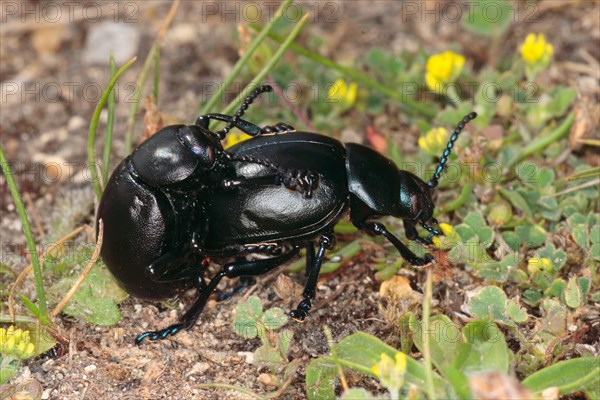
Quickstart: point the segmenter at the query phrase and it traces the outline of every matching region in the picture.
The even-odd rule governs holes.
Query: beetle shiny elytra
[[[434,260],[429,254],[419,258],[381,223],[373,220],[380,216],[392,216],[403,220],[407,238],[428,245],[439,232],[434,228],[432,190],[437,187],[444,166],[461,130],[476,114],[470,113],[456,127],[431,179],[426,183],[411,172],[399,170],[393,162],[368,147],[357,144],[344,144],[332,138],[315,133],[297,132],[289,125],[280,123],[273,127],[260,128],[240,118],[257,94],[251,94],[235,116],[212,114],[199,118],[196,125],[184,128],[206,137],[203,151],[190,151],[201,160],[194,173],[180,174],[184,179],[173,179],[174,172],[149,167],[157,164],[158,151],[143,151],[157,134],[165,137],[155,145],[166,151],[165,143],[171,141],[170,146],[185,144],[176,150],[186,155],[180,157],[185,165],[190,148],[181,138],[182,127],[167,127],[141,145],[117,168],[103,196],[98,216],[104,220],[106,240],[102,254],[110,270],[132,295],[148,298],[166,298],[194,285],[198,288],[198,298],[178,323],[161,330],[145,332],[135,339],[138,344],[146,338],[153,340],[163,339],[194,325],[208,300],[222,279],[260,275],[280,266],[297,255],[301,246],[307,249],[307,280],[302,300],[289,315],[298,320],[304,320],[310,310],[325,252],[334,244],[333,226],[348,212],[352,223],[370,235],[381,235],[390,241],[404,259],[414,265],[424,265]],[[224,152],[215,138],[221,138],[234,126],[255,136]],[[206,257],[216,260],[228,260],[235,256],[235,261],[226,263],[207,283],[204,277]],[[229,123],[225,129],[216,133],[208,131],[208,119],[218,119]],[[420,224],[429,234],[421,239],[415,227]],[[174,162],[163,167],[175,169],[181,167]],[[109,190],[117,191],[117,201],[113,200]],[[253,259],[260,254],[269,258]]]

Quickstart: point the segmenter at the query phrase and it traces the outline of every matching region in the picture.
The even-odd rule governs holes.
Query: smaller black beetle
[[[318,185],[310,199],[278,186],[240,186],[230,190],[215,190],[199,204],[209,226],[201,234],[193,233],[192,246],[196,252],[214,259],[236,256],[236,262],[226,263],[207,285],[202,278],[198,299],[182,317],[180,322],[165,329],[142,333],[136,340],[137,344],[145,338],[159,340],[193,326],[213,291],[224,277],[232,278],[261,275],[287,262],[298,253],[301,247],[306,247],[307,253],[306,275],[307,281],[303,294],[303,299],[290,314],[295,319],[304,320],[311,308],[325,251],[334,246],[333,226],[349,211],[350,222],[372,236],[383,236],[390,241],[404,259],[414,265],[424,265],[434,260],[429,254],[419,257],[381,223],[373,220],[381,215],[402,218],[407,238],[427,245],[432,244],[432,236],[441,234],[431,224],[438,224],[433,217],[434,207],[432,193],[438,184],[441,174],[459,134],[467,123],[476,117],[476,113],[469,113],[456,127],[444,151],[432,178],[427,183],[408,171],[399,170],[393,162],[375,151],[363,145],[351,143],[345,145],[335,139],[315,133],[288,131],[260,135],[227,149],[236,160],[224,168],[224,178],[232,180],[252,181],[270,176],[272,164],[289,171],[306,170],[318,175]],[[274,256],[266,259],[246,260],[243,255],[261,253]],[[419,224],[430,234],[420,239],[415,225]],[[259,158],[265,162],[252,164],[240,161]],[[316,252],[314,240],[319,240]]]

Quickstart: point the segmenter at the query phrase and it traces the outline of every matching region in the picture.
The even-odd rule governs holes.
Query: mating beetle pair
[[[306,247],[307,279],[302,301],[289,315],[302,321],[310,310],[325,252],[334,245],[333,227],[348,211],[352,224],[371,235],[382,235],[394,245],[405,260],[414,265],[425,265],[434,259],[430,255],[419,257],[375,218],[386,215],[402,218],[408,239],[431,245],[431,238],[440,233],[434,228],[432,191],[437,185],[451,150],[462,129],[477,114],[471,113],[458,124],[449,141],[432,178],[427,183],[408,171],[399,170],[393,162],[368,147],[357,144],[345,144],[317,133],[297,132],[290,126],[282,123],[261,128],[241,118],[252,101],[261,93],[272,90],[270,86],[262,86],[251,92],[235,115],[209,114],[198,118],[195,125],[165,127],[143,143],[117,167],[106,187],[96,216],[104,222],[104,242],[101,254],[109,269],[128,292],[137,297],[152,299],[167,298],[193,286],[198,288],[199,297],[178,323],[161,330],[142,333],[135,339],[138,344],[145,338],[152,340],[163,339],[193,325],[222,278],[246,277],[263,274],[285,263],[298,254],[301,247]],[[234,126],[254,137],[225,151],[219,143]],[[207,258],[225,260],[234,257],[236,261],[227,263],[207,283],[204,276]],[[214,119],[228,122],[223,130],[213,133],[208,129],[209,121]],[[426,238],[419,238],[416,227],[417,223],[430,233]],[[246,256],[260,255],[270,257],[248,260]]]

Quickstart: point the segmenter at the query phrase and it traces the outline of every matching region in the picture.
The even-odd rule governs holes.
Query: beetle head
[[[178,133],[178,139],[189,151],[193,153],[200,162],[199,166],[204,169],[213,169],[224,153],[224,151],[218,136],[202,126],[198,125],[191,125],[189,126],[183,126]]]
[[[433,216],[434,205],[433,203],[431,189],[425,182],[415,175],[410,172],[401,170],[403,171],[399,171],[400,181],[400,200],[398,206],[397,217],[410,219],[416,222],[428,222]]]

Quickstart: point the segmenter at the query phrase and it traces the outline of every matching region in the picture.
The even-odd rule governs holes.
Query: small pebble
[[[109,54],[112,49],[116,65],[121,65],[130,60],[137,52],[140,39],[140,33],[134,25],[107,21],[92,26],[87,35],[86,45],[83,54],[83,58],[86,63],[90,64],[109,65]]]
[[[88,373],[90,373],[96,370],[97,369],[96,365],[92,364],[87,366],[83,369]]]

